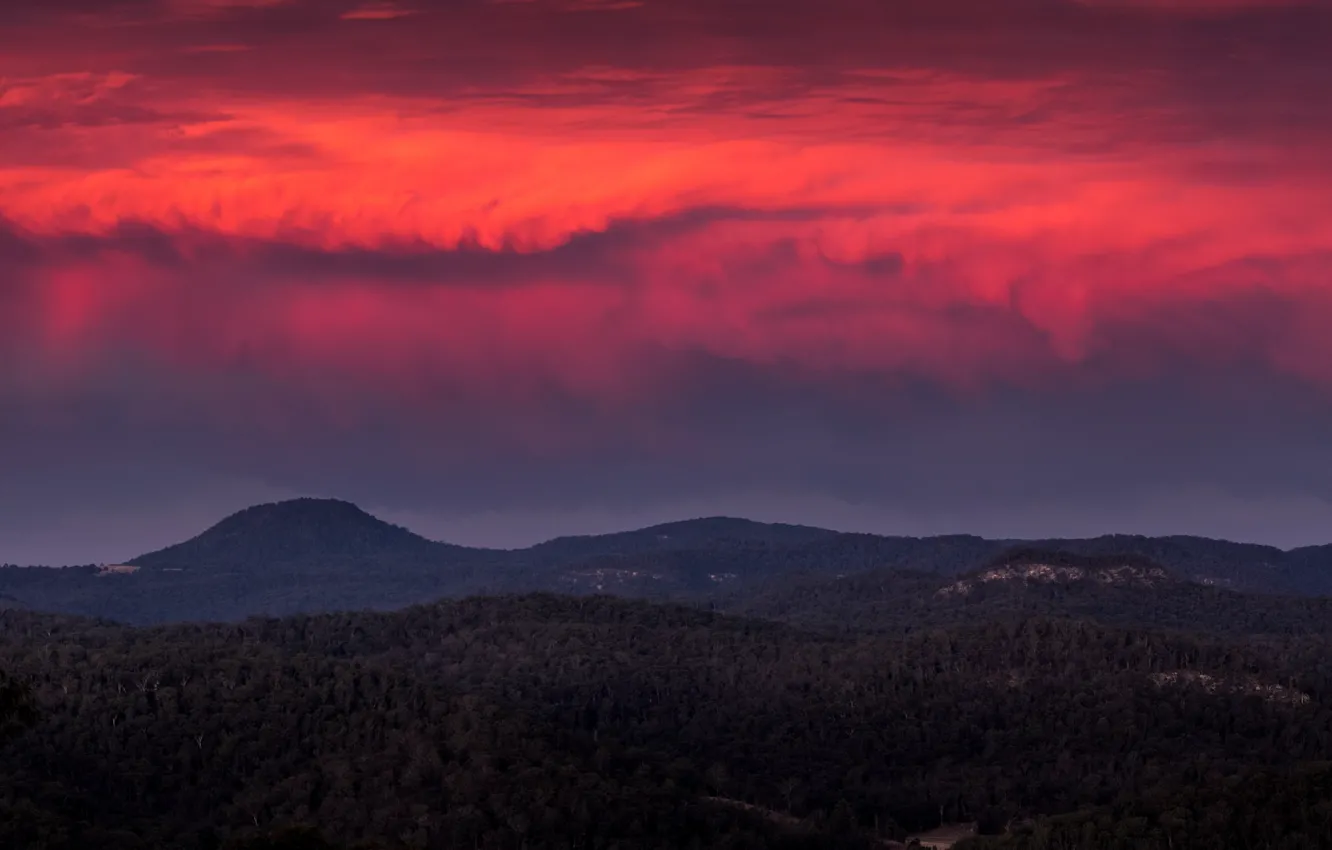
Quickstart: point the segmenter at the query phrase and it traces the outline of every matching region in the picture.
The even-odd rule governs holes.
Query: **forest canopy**
[[[1321,636],[1247,637],[1117,627],[1080,619],[1020,615],[895,635],[821,632],[683,607],[607,598],[532,595],[443,602],[392,613],[345,613],[138,629],[76,618],[11,611],[0,613],[0,666],[28,684],[37,715],[0,753],[0,846],[51,849],[351,847],[420,848],[884,847],[944,824],[994,824],[1001,837],[972,839],[999,848],[1073,847],[1304,848],[1332,846],[1325,760],[1332,747],[1332,655]]]

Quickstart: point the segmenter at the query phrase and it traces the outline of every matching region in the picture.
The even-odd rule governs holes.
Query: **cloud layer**
[[[1332,66],[1332,12],[1322,2],[1097,2],[793,3],[692,2],[316,3],[299,0],[131,0],[116,4],[63,1],[0,11],[0,449],[12,474],[0,487],[14,529],[125,510],[143,512],[226,479],[227,505],[249,493],[329,492],[420,515],[520,515],[725,500],[752,513],[785,498],[850,501],[933,528],[1073,503],[1112,526],[1134,500],[1205,491],[1244,500],[1329,500],[1329,458],[1320,445],[1332,390]]]

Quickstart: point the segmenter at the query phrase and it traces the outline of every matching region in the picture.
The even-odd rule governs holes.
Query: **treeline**
[[[0,613],[0,666],[26,682],[39,716],[0,751],[0,845],[44,850],[157,848],[318,847],[323,840],[388,848],[881,848],[944,822],[986,821],[1014,827],[1000,847],[1148,846],[1048,842],[1098,840],[1100,824],[1167,817],[1174,846],[1229,847],[1236,799],[1200,794],[1199,788],[1259,789],[1332,753],[1332,652],[1321,638],[1233,642],[1179,633],[1122,629],[1065,619],[1017,618],[891,637],[832,635],[690,609],[610,599],[539,596],[454,601],[390,614],[343,614],[141,629],[12,611]],[[1257,819],[1251,848],[1302,847],[1318,836],[1308,817],[1281,816],[1279,807]]]

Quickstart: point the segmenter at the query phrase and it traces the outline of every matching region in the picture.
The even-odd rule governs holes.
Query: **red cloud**
[[[454,79],[446,93],[373,91],[378,76],[352,66],[350,93],[232,85],[225,66],[200,87],[162,72],[15,75],[0,90],[0,212],[39,256],[13,275],[23,296],[12,302],[3,326],[31,338],[35,358],[63,376],[98,367],[106,353],[128,351],[180,369],[224,370],[249,363],[298,389],[327,374],[422,403],[441,385],[513,401],[557,391],[609,403],[631,403],[670,385],[675,361],[691,352],[826,376],[870,372],[976,387],[1150,372],[1181,358],[1224,365],[1252,361],[1320,383],[1332,381],[1322,335],[1332,274],[1332,173],[1325,161],[1327,126],[1232,121],[1231,104],[1187,96],[1166,76],[1074,67],[1001,77],[927,67],[844,69],[827,78],[793,67],[716,64],[691,71],[603,65],[468,88]],[[1246,96],[1239,117],[1274,116],[1267,98]],[[252,61],[219,51],[190,61]],[[390,18],[383,5],[342,17]],[[324,74],[338,76],[343,59],[325,58]]]
[[[1099,8],[1115,8],[1167,13],[1198,14],[1224,13],[1245,10],[1266,10],[1317,5],[1318,0],[1072,0],[1075,4]]]
[[[417,14],[415,10],[404,8],[393,3],[383,2],[367,3],[344,12],[339,16],[344,20],[392,20]]]

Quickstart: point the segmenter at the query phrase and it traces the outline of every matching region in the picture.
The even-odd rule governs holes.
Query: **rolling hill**
[[[144,623],[190,620],[239,620],[249,616],[342,610],[388,610],[443,597],[540,591],[575,594],[609,594],[710,605],[797,620],[826,618],[812,599],[830,600],[845,595],[848,612],[872,607],[882,585],[894,600],[904,582],[913,594],[943,579],[967,574],[1019,549],[1092,558],[1143,558],[1168,572],[1173,582],[1163,596],[1215,590],[1207,599],[1230,600],[1221,590],[1279,596],[1332,595],[1332,546],[1284,551],[1268,547],[1191,537],[1152,538],[1118,535],[1079,540],[1014,541],[959,535],[917,538],[854,534],[720,517],[682,521],[616,534],[559,538],[521,550],[474,549],[427,539],[338,500],[302,499],[248,508],[225,519],[188,541],[128,560],[138,571],[107,574],[91,567],[54,570],[0,568],[0,593],[6,605]],[[1262,610],[1302,606],[1268,601]]]
[[[1084,619],[1122,627],[1159,628],[1237,637],[1332,636],[1332,598],[1245,593],[1190,581],[1143,556],[1089,556],[1051,550],[1026,549],[1010,552],[982,567],[957,576],[894,570],[872,571],[836,578],[801,577],[774,582],[752,594],[737,594],[720,605],[726,611],[827,631],[901,633],[984,622],[1012,621],[1028,617],[1058,617]]]

